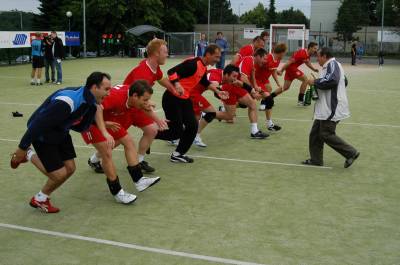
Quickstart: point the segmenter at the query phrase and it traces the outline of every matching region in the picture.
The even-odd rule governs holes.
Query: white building
[[[310,28],[311,32],[312,31],[333,32],[334,30],[334,25],[337,18],[338,10],[341,5],[341,0],[311,0]]]

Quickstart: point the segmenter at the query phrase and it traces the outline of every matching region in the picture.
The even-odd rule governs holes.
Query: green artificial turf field
[[[95,174],[87,165],[87,160],[94,150],[86,146],[78,133],[72,133],[77,153],[77,170],[70,180],[52,195],[52,202],[62,210],[58,214],[46,215],[30,207],[27,202],[44,185],[45,178],[31,164],[23,164],[16,171],[9,168],[9,160],[26,128],[26,121],[37,106],[53,91],[61,87],[82,85],[88,74],[97,69],[111,74],[113,84],[119,84],[130,69],[138,63],[137,59],[106,58],[68,61],[63,63],[64,84],[60,86],[46,84],[38,87],[29,85],[30,65],[1,67],[0,110],[0,205],[0,264],[155,264],[159,265],[180,264],[247,264],[325,264],[400,264],[400,109],[400,66],[386,66],[381,69],[374,65],[344,66],[349,82],[348,93],[352,117],[338,125],[338,134],[362,152],[360,157],[350,169],[343,169],[344,158],[326,146],[325,151],[325,168],[301,167],[300,162],[308,157],[308,135],[312,122],[313,107],[297,107],[298,81],[288,92],[277,98],[274,113],[275,121],[284,129],[265,140],[253,140],[249,138],[249,124],[246,110],[239,110],[235,124],[213,121],[201,136],[208,147],[203,149],[193,146],[189,152],[195,159],[194,164],[174,164],[169,161],[169,153],[174,149],[163,141],[155,141],[152,147],[152,154],[146,158],[157,170],[157,175],[163,177],[159,184],[140,194],[135,189],[126,170],[123,152],[116,150],[114,156],[121,182],[125,189],[138,195],[138,200],[131,206],[118,205],[109,193],[104,175]],[[153,98],[160,109],[163,89],[157,84]],[[266,131],[265,118],[259,111],[259,127]],[[179,59],[169,59],[164,71],[178,63]],[[10,113],[17,110],[24,114],[24,118],[13,118]],[[129,129],[137,140],[140,135],[138,128]],[[218,107],[218,101],[207,91],[207,97]],[[71,238],[71,234],[90,238]],[[47,231],[65,233],[55,235]],[[5,224],[16,225],[8,228]],[[27,231],[32,228],[41,230]]]

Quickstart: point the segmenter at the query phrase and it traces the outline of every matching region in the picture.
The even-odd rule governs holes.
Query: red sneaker
[[[28,161],[26,157],[23,157],[25,158],[21,161],[17,161],[16,159],[15,152],[14,155],[13,153],[10,161],[10,165],[12,169],[16,169],[21,163],[26,163]]]
[[[40,202],[35,199],[33,196],[30,202],[30,206],[34,208],[38,208],[41,210],[46,213],[56,213],[60,211],[60,209],[52,206],[50,202],[49,198],[45,201],[44,202]]]

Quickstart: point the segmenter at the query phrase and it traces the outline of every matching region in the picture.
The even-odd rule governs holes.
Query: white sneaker
[[[151,178],[147,177],[142,177],[135,185],[138,191],[141,192],[154,185],[160,181],[160,177],[155,177]]]
[[[125,192],[122,188],[114,197],[117,202],[124,204],[130,204],[134,202],[137,198],[137,196],[136,195]]]
[[[259,108],[259,111],[265,111],[266,107],[266,105],[262,104],[261,104]]]
[[[179,139],[175,140],[167,141],[170,145],[177,146],[179,145]]]
[[[194,140],[194,142],[193,142],[196,146],[204,148],[208,146],[203,142],[201,138],[197,136]]]
[[[305,106],[304,101],[298,101],[297,106]]]

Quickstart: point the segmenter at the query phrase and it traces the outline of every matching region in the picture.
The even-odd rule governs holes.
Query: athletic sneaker
[[[61,83],[62,82],[58,81],[57,80],[56,85],[60,85]]]
[[[181,154],[177,155],[171,154],[170,160],[171,162],[182,163],[193,163],[194,161],[193,159],[187,156]]]
[[[258,131],[258,132],[254,134],[252,133],[250,134],[252,135],[250,135],[252,139],[264,139],[268,137],[269,137],[269,135],[265,133],[261,132],[263,131]]]
[[[353,157],[346,159],[344,164],[344,168],[347,168],[351,166],[355,160],[359,157],[360,153],[360,152],[357,151],[355,155]]]
[[[46,213],[56,213],[60,211],[60,209],[55,207],[51,205],[49,198],[47,198],[47,200],[43,202],[38,201],[34,198],[36,197],[32,197],[32,198],[29,204],[30,204],[31,207],[40,209],[42,211]]]
[[[170,145],[177,146],[179,145],[179,139],[175,140],[167,141]]]
[[[96,162],[96,163],[91,162],[90,158],[89,157],[88,164],[96,173],[104,173],[104,171],[102,167],[100,162]]]
[[[142,171],[144,171],[146,173],[151,173],[155,171],[155,168],[151,167],[148,163],[149,162],[143,161],[139,163],[141,167]]]
[[[117,202],[119,203],[126,204],[130,204],[134,202],[137,198],[137,196],[136,195],[125,192],[122,188],[114,197]]]
[[[16,169],[21,163],[25,163],[29,161],[27,159],[25,156],[22,161],[17,161],[16,158],[15,152],[14,155],[13,153],[10,161],[10,165],[12,169]]]
[[[208,146],[203,142],[201,138],[197,136],[194,140],[194,142],[193,142],[196,146],[204,148]]]
[[[273,124],[272,126],[268,126],[268,130],[272,132],[276,132],[282,129],[279,125]]]
[[[138,191],[141,192],[154,185],[160,181],[160,177],[155,177],[151,178],[147,177],[142,177],[139,181],[135,183],[135,185]]]
[[[312,161],[314,160],[308,159],[307,160],[300,162],[304,165],[317,166],[323,166],[323,163],[319,163]]]
[[[297,105],[300,106],[305,106],[304,101],[298,101]]]

